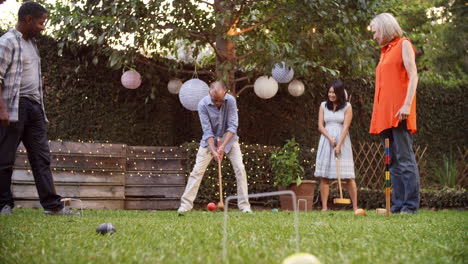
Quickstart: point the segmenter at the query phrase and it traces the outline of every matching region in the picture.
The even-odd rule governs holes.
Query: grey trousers
[[[413,136],[407,128],[405,120],[399,123],[399,126],[384,130],[379,134],[383,145],[385,138],[389,138],[390,142],[390,171],[392,186],[392,202],[393,204],[391,210],[393,213],[404,212],[414,213],[418,210],[420,202],[420,185],[419,172],[413,149]]]

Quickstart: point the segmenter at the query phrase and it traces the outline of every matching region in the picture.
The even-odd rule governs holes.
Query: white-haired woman
[[[390,171],[393,190],[392,195],[392,204],[391,212],[396,213],[416,213],[419,207],[420,197],[419,173],[412,146],[413,142],[412,134],[416,133],[416,90],[418,79],[415,58],[415,51],[410,41],[402,37],[403,32],[396,19],[391,14],[383,13],[378,15],[371,21],[370,26],[373,33],[373,39],[382,46],[380,60],[376,70],[376,77],[373,112],[370,127],[370,134],[379,134],[383,143],[385,138],[390,138]]]

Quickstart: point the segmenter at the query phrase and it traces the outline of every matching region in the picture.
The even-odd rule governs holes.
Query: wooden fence
[[[458,153],[458,157],[457,164],[458,168],[457,169],[459,177],[458,180],[458,185],[463,187],[466,188],[468,187],[468,165],[467,161],[468,153],[468,148],[464,147],[463,150],[461,147],[457,147]]]
[[[82,200],[86,208],[129,209],[176,209],[179,204],[180,198],[184,190],[187,176],[190,168],[187,168],[187,153],[185,149],[178,147],[139,147],[122,144],[110,144],[50,141],[51,155],[51,166],[54,177],[57,192],[64,197],[77,198]],[[376,189],[384,189],[384,155],[381,144],[374,142],[358,142],[353,144],[357,185],[361,188]],[[12,189],[16,203],[25,207],[40,207],[33,177],[24,147],[20,146],[18,150],[13,177]],[[459,176],[458,183],[462,186],[467,186],[468,178],[468,168],[466,161],[468,154],[468,148],[458,148],[458,166]],[[416,146],[415,151],[416,157],[421,177],[421,184],[424,186],[426,161],[424,157],[428,147]]]
[[[186,163],[186,149],[174,147],[134,147],[123,144],[109,144],[51,141],[49,145],[51,150],[51,167],[57,192],[64,197],[81,199],[85,208],[102,209],[175,209],[179,204],[180,197],[185,187]],[[39,208],[38,195],[25,148],[21,145],[18,151],[12,181],[12,190],[16,204],[30,208]]]

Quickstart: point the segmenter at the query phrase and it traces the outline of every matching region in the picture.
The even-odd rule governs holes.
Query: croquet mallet
[[[390,168],[390,158],[389,139],[385,137],[385,187],[386,207],[386,217],[390,216],[391,212],[390,208],[391,206],[391,184],[389,166]]]
[[[340,171],[339,160],[338,156],[335,157],[336,162],[337,176],[339,188],[340,196],[340,198],[334,198],[333,201],[334,204],[350,204],[351,202],[351,200],[347,198],[343,198],[342,190],[341,181]]]
[[[219,190],[220,200],[217,205],[220,210],[223,210],[224,208],[223,195],[222,181],[221,162],[222,162],[221,157],[219,157],[218,164],[218,168],[219,186]],[[217,141],[217,145],[219,151],[219,149],[221,144],[220,139],[218,136]]]

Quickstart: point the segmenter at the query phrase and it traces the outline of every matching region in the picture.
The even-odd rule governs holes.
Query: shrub
[[[302,177],[304,173],[304,169],[301,165],[298,159],[300,153],[300,149],[299,145],[293,137],[291,140],[287,140],[286,144],[278,150],[273,152],[270,158],[272,165],[272,169],[274,173],[274,185],[279,185],[287,187],[295,180],[297,186],[300,186],[302,181],[301,177]]]

